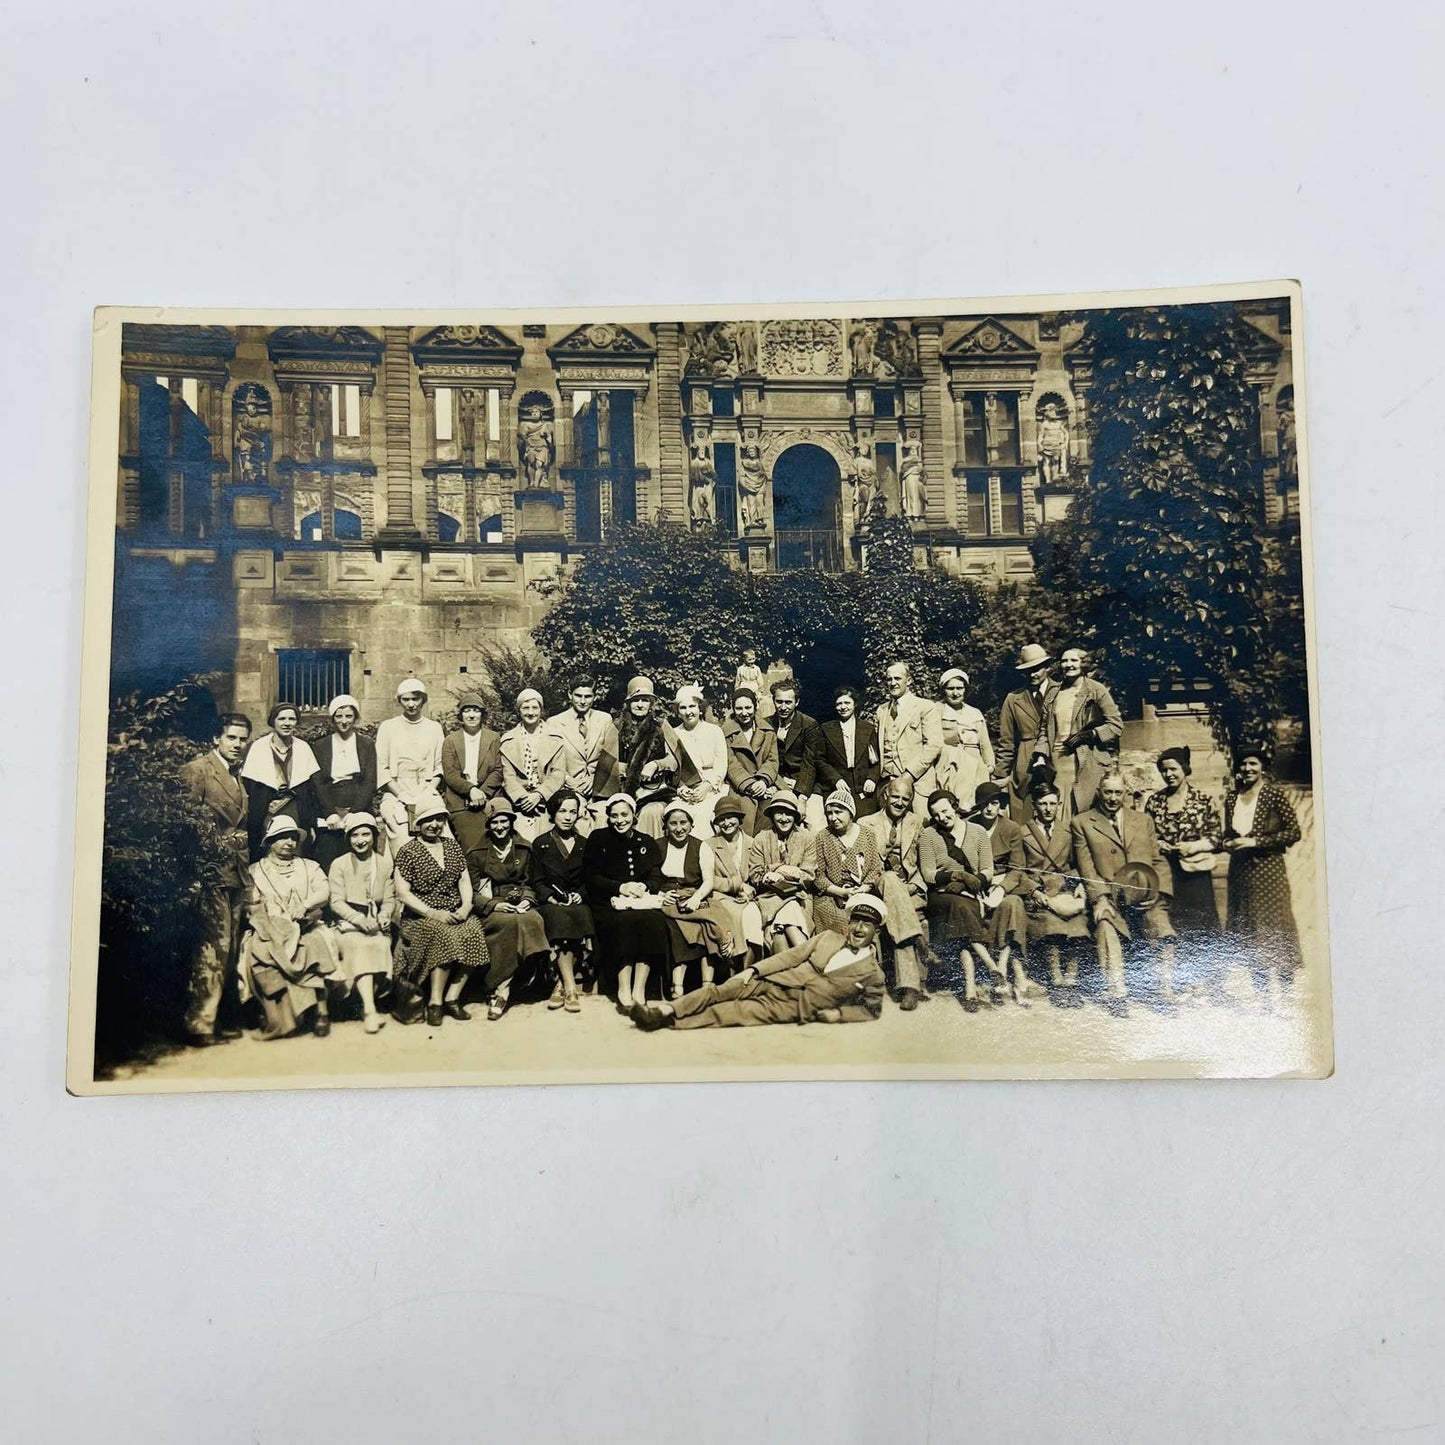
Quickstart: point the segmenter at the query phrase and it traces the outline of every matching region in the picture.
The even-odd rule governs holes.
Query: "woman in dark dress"
[[[597,926],[586,900],[583,841],[576,830],[581,808],[581,797],[572,789],[561,789],[547,803],[553,828],[534,839],[530,847],[530,879],[559,976],[548,1002],[548,1009],[564,1008],[571,1013],[581,1012],[577,972],[593,948]]]
[[[952,794],[938,789],[928,799],[929,826],[919,836],[920,870],[928,889],[927,902],[931,945],[951,970],[955,947],[964,978],[963,1005],[967,1012],[975,1012],[981,1007],[976,983],[975,958],[999,979],[1002,973],[986,948],[992,932],[984,919],[979,897],[991,882],[993,870],[992,846],[986,830],[966,819]]]
[[[637,830],[653,838],[662,837],[662,809],[674,796],[673,781],[679,761],[669,746],[668,737],[670,730],[657,709],[654,684],[647,676],[636,676],[628,684],[625,707],[616,720],[619,740],[619,762],[622,772],[621,790],[634,797],[638,804]]]
[[[1232,941],[1246,957],[1256,988],[1264,990],[1266,1006],[1277,1007],[1284,987],[1290,983],[1302,961],[1283,853],[1302,838],[1297,817],[1285,792],[1265,775],[1267,758],[1263,749],[1249,748],[1237,752],[1235,761],[1237,789],[1229,794],[1225,803],[1223,847],[1230,857],[1226,927]]]
[[[357,732],[360,709],[355,697],[343,693],[329,703],[332,731],[311,746],[319,769],[311,780],[316,806],[316,831],[313,851],[317,862],[328,875],[331,865],[350,851],[343,824],[348,815],[371,813],[377,789],[376,744]]]
[[[627,793],[617,793],[606,799],[607,828],[594,830],[587,838],[584,851],[584,869],[590,905],[600,933],[601,953],[610,970],[616,968],[617,1011],[628,1014],[634,1001],[643,1002],[651,969],[665,970],[702,956],[702,948],[688,944],[662,909],[661,849],[656,841],[636,831],[637,802]]]
[[[264,838],[269,821],[284,814],[298,824],[304,848],[312,833],[316,815],[312,780],[319,766],[309,743],[295,736],[299,721],[299,710],[291,703],[278,703],[268,713],[268,732],[250,743],[241,771],[248,799],[247,828],[251,862],[259,861],[265,851]]]
[[[491,959],[491,969],[501,979],[489,998],[488,1020],[501,1019],[509,1004],[511,983],[519,967],[548,954],[548,939],[531,884],[530,849],[514,837],[515,811],[504,795],[488,804],[485,841],[467,854],[467,866],[473,889],[473,911],[482,921]]]

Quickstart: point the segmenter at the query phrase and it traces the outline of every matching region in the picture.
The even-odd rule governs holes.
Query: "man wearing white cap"
[[[527,688],[519,692],[515,701],[519,723],[500,736],[499,748],[504,792],[516,810],[516,836],[528,844],[549,827],[548,801],[566,782],[562,740],[546,726],[543,716],[543,696],[537,689]],[[579,817],[578,832],[585,830]]]
[[[617,727],[608,714],[595,708],[595,688],[590,678],[579,677],[573,680],[569,692],[570,707],[548,719],[548,727],[563,741],[563,764],[567,785],[583,800],[584,811],[577,830],[584,835],[602,821],[602,800],[619,789],[619,745]]]
[[[398,684],[397,697],[402,714],[381,721],[376,736],[377,782],[382,796],[380,810],[392,848],[403,846],[411,837],[411,819],[418,804],[440,800],[441,755],[444,736],[440,723],[423,716],[427,701],[426,685],[411,675]]]
[[[635,1004],[630,1013],[635,1025],[644,1030],[747,1026],[776,1023],[842,1023],[877,1019],[881,1011],[886,982],[879,961],[876,938],[887,909],[877,895],[862,893],[848,900],[846,932],[825,930],[801,944],[740,971],[720,986],[708,984],[670,1003]]]

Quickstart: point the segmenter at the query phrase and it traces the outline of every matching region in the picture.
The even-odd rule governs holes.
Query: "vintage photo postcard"
[[[75,1094],[369,1085],[762,1079],[1328,1076],[1332,1042],[1314,663],[1300,292],[1290,282],[1166,292],[921,302],[553,312],[341,313],[102,309],[97,312],[68,1085]]]

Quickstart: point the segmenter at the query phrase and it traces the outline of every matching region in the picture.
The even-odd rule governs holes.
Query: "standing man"
[[[562,741],[565,784],[578,794],[584,804],[577,831],[584,836],[603,822],[602,800],[619,790],[619,742],[617,728],[609,714],[594,709],[595,691],[591,678],[581,677],[574,680],[569,692],[570,708],[548,720],[548,727]]]
[[[1119,709],[1106,685],[1084,675],[1085,653],[1075,645],[1064,650],[1059,657],[1059,680],[1048,688],[1044,700],[1045,735],[1061,798],[1061,816],[1066,820],[1092,806],[1101,777],[1115,765],[1123,726]]]
[[[239,1028],[218,1028],[218,1015],[227,979],[235,978],[243,908],[250,877],[246,824],[248,800],[239,772],[252,730],[250,719],[241,713],[221,714],[211,750],[181,767],[179,779],[189,795],[206,809],[226,855],[217,884],[202,890],[199,900],[201,935],[191,969],[188,1005],[184,1022],[186,1042],[197,1048],[240,1037]]]
[[[926,921],[927,886],[920,870],[919,842],[925,823],[913,809],[913,787],[905,778],[895,778],[888,783],[883,794],[883,810],[860,820],[859,827],[869,829],[875,837],[882,865],[881,895],[886,908],[886,930],[894,945],[899,1009],[912,1012],[926,995],[928,940]]]
[[[741,688],[734,691],[731,714],[721,726],[728,751],[727,778],[732,791],[741,798],[745,809],[744,830],[750,837],[757,832],[758,807],[777,789],[779,768],[776,736],[771,726],[758,720],[756,715],[757,697],[750,689]]]
[[[883,779],[907,778],[913,790],[913,808],[926,822],[926,800],[935,788],[935,767],[943,747],[942,714],[939,706],[912,693],[910,668],[903,661],[895,661],[886,668],[885,681],[890,701],[879,710],[877,719]]]
[[[548,801],[566,783],[563,742],[543,720],[543,696],[537,689],[525,688],[514,699],[520,722],[501,736],[499,744],[504,793],[516,809],[516,836],[528,844],[549,827]]]
[[[877,812],[882,779],[877,731],[873,724],[859,716],[860,694],[854,687],[845,684],[835,690],[835,710],[838,718],[820,723],[813,748],[814,772],[813,789],[806,802],[808,827],[816,833],[825,826],[823,799],[842,781],[857,800],[859,817]]]
[[[441,753],[444,739],[441,724],[423,715],[428,696],[423,682],[411,675],[398,684],[397,697],[402,715],[382,720],[376,734],[378,788],[382,796],[380,809],[392,849],[400,848],[410,840],[412,819],[417,805],[439,801],[442,772]]]
[[[1024,675],[1025,685],[1006,696],[1000,709],[999,744],[995,752],[994,779],[1008,785],[1010,816],[1017,822],[1026,821],[1031,814],[1030,789],[1038,774],[1048,766],[1050,749],[1046,734],[1046,695],[1050,686],[1049,665],[1053,660],[1043,647],[1033,643],[1022,646],[1015,670]],[[966,807],[970,800],[964,799],[960,802]]]
[[[1133,941],[1133,929],[1157,949],[1157,1001],[1164,1010],[1172,1009],[1174,1001],[1175,932],[1168,912],[1173,880],[1160,850],[1152,820],[1145,813],[1123,806],[1125,787],[1121,775],[1115,770],[1101,778],[1093,806],[1071,820],[1075,867],[1084,880],[1094,920],[1096,946],[1107,992],[1106,1007],[1119,1018],[1127,1013],[1124,943]]]
[[[776,739],[778,779],[780,783],[791,788],[800,799],[811,795],[816,769],[815,754],[817,720],[798,710],[798,685],[792,677],[772,683],[770,690],[773,706],[771,723]]]

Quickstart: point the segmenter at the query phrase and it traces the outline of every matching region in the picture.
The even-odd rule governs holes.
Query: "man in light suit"
[[[218,884],[203,890],[198,903],[202,933],[192,966],[185,1023],[186,1041],[196,1048],[241,1036],[239,1028],[218,1028],[217,1020],[227,980],[234,978],[246,892],[250,877],[246,827],[247,795],[239,773],[253,727],[245,714],[231,713],[220,716],[212,749],[179,769],[180,780],[189,795],[206,809],[227,854]]]
[[[887,909],[886,930],[894,945],[898,1004],[902,1011],[913,1011],[926,995],[928,944],[926,921],[927,887],[921,872],[918,842],[926,824],[913,809],[913,788],[906,778],[895,778],[884,788],[883,810],[859,820],[859,826],[872,831],[883,863],[881,894]]]
[[[503,791],[516,810],[516,836],[528,843],[549,827],[548,801],[566,782],[563,741],[543,721],[543,697],[536,689],[526,688],[518,694],[515,703],[520,722],[501,736],[498,747],[501,762]]]
[[[935,788],[935,767],[943,747],[942,713],[939,704],[919,697],[911,691],[911,671],[906,663],[896,660],[886,668],[885,681],[890,701],[878,710],[877,719],[882,774],[885,781],[906,777],[914,791],[913,809],[926,820],[926,800]]]
[[[635,1024],[643,1030],[746,1026],[779,1023],[842,1023],[874,1020],[879,1016],[886,985],[875,940],[887,910],[882,900],[873,894],[858,894],[849,899],[847,934],[825,930],[798,945],[741,970],[721,985],[708,984],[670,1003],[635,1004],[630,1013]]]
[[[1160,850],[1152,820],[1146,814],[1123,805],[1125,786],[1119,772],[1110,772],[1100,781],[1094,806],[1070,821],[1076,871],[1084,878],[1095,927],[1095,941],[1108,994],[1107,1005],[1117,1017],[1128,1012],[1123,943],[1131,941],[1136,927],[1143,942],[1155,945],[1157,962],[1156,1003],[1167,1012],[1174,1005],[1175,936],[1168,905],[1172,890],[1171,874]]]
[[[548,728],[563,742],[563,765],[567,784],[583,800],[583,810],[577,831],[584,835],[603,822],[603,800],[620,789],[618,730],[610,715],[594,708],[595,690],[590,678],[577,678],[572,684],[569,695],[571,707],[548,720]]]

